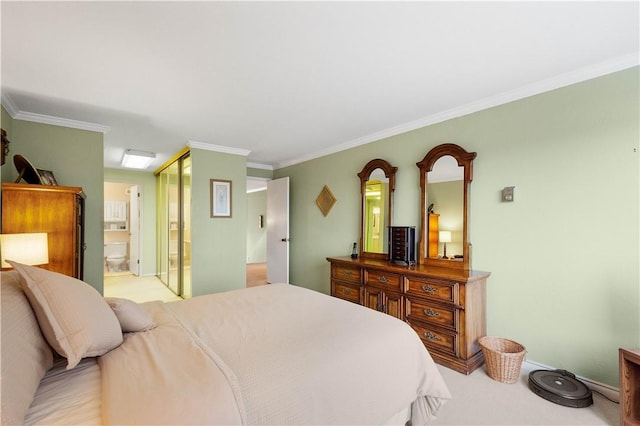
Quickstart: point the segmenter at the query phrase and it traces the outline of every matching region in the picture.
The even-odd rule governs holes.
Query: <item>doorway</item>
[[[248,215],[247,230],[247,287],[274,282],[289,282],[289,177],[276,179],[248,177],[247,182]]]
[[[259,285],[267,284],[266,277],[266,254],[267,246],[266,241],[267,235],[266,230],[266,208],[267,184],[268,178],[251,177],[247,177],[247,247],[246,270],[246,286],[251,287]]]
[[[140,224],[140,208],[139,198],[141,194],[141,185],[121,182],[104,182],[104,257],[103,268],[105,276],[131,275],[140,276],[140,263],[141,259],[140,244],[142,237],[142,232]]]

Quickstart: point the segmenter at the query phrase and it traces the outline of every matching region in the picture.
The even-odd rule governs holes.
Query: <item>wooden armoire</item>
[[[83,279],[84,229],[84,202],[85,196],[82,188],[76,187],[55,186],[32,184],[2,183],[2,234],[25,233],[41,233],[46,232],[48,235],[49,263],[40,267],[77,278]]]

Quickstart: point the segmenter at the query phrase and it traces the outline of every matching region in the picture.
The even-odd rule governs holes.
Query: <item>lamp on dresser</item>
[[[14,234],[0,234],[0,246],[1,268],[11,268],[11,265],[7,263],[7,259],[13,261],[28,265],[43,265],[49,263],[48,248],[48,240],[47,233],[18,233]]]

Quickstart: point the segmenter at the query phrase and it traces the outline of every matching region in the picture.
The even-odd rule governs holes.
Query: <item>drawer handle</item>
[[[425,332],[424,335],[424,337],[430,340],[435,341],[440,341],[441,339],[439,336],[434,334],[430,332]]]
[[[437,288],[432,287],[428,285],[423,285],[422,288],[426,293],[432,294],[437,292],[438,291]]]
[[[423,311],[426,316],[431,317],[438,317],[439,315],[439,313],[431,309],[424,309]]]
[[[384,276],[380,276],[379,278],[378,276],[378,281],[382,283],[386,283],[389,282],[387,278]]]
[[[351,293],[350,289],[344,288],[342,290],[343,294],[347,295],[351,295]]]
[[[352,271],[345,270],[344,269],[343,274],[346,276],[350,277],[352,272]]]

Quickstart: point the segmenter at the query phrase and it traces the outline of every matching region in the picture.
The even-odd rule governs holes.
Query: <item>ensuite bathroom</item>
[[[134,272],[131,267],[131,244],[132,234],[131,219],[132,215],[131,208],[132,191],[137,198],[137,191],[131,183],[104,182],[104,272],[105,276],[128,274]]]

